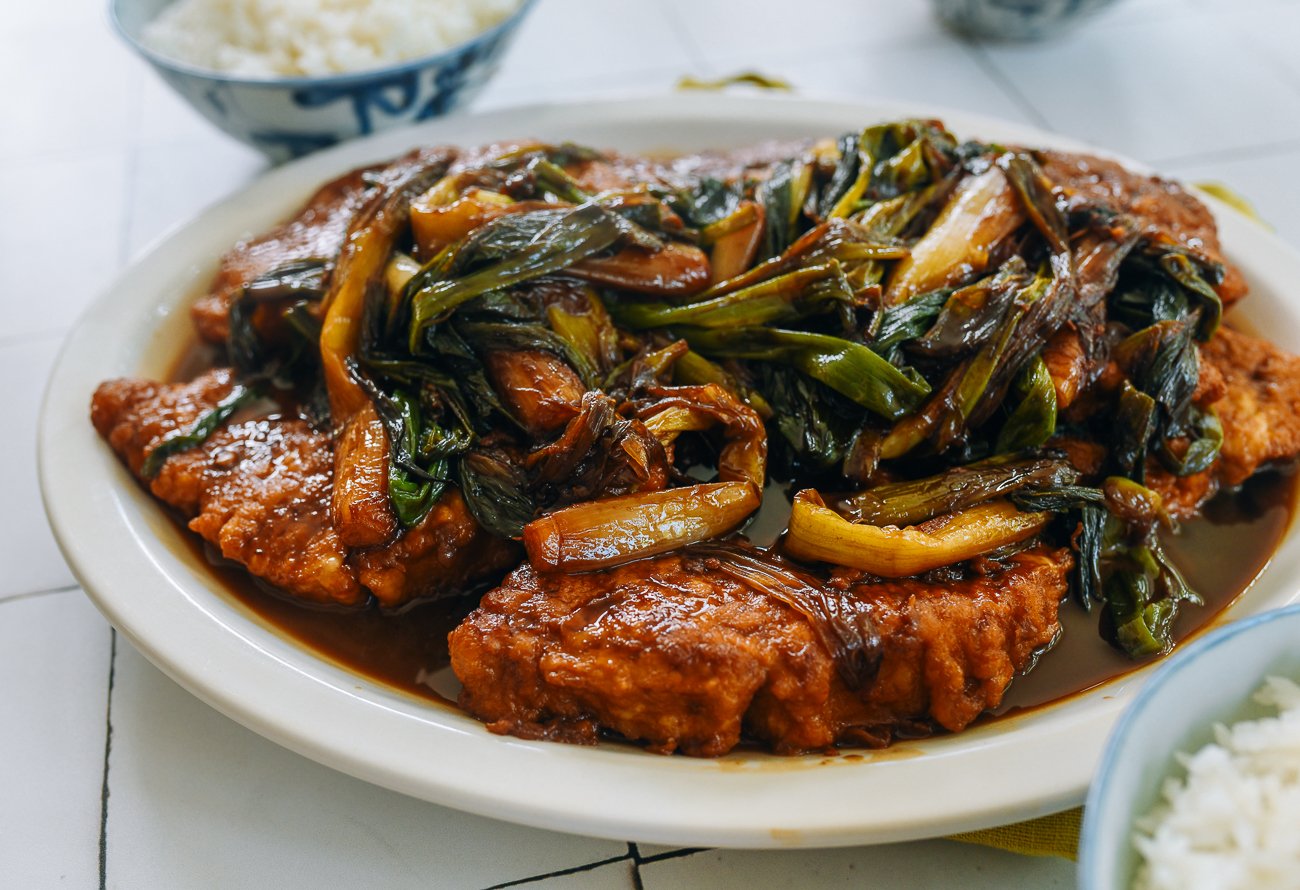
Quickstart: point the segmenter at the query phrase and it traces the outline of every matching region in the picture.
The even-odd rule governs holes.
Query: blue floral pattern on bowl
[[[1060,32],[1073,23],[1114,2],[1114,0],[932,0],[937,15],[947,25],[957,31],[977,37],[1012,40],[1035,40]]]
[[[165,81],[207,119],[232,136],[261,150],[277,163],[350,139],[448,113],[474,98],[497,70],[502,58],[535,0],[525,0],[516,12],[495,27],[448,51],[399,65],[348,74],[271,80],[242,78],[196,68],[159,55],[139,44],[140,29],[166,4],[167,0],[114,0],[113,13],[119,32],[145,57]]]

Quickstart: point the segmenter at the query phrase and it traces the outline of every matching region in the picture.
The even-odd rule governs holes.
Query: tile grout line
[[[76,591],[80,589],[80,585],[74,584],[58,587],[41,589],[33,591],[28,591],[0,597],[0,606],[13,602]]]
[[[690,848],[683,848],[649,856],[640,857],[638,860],[639,864],[652,864],[679,858],[683,858],[714,849],[707,847],[692,847]]]
[[[1226,148],[1213,151],[1183,155],[1169,156],[1151,161],[1150,166],[1154,168],[1165,166],[1219,162],[1229,162],[1241,160],[1257,160],[1268,159],[1300,150],[1300,139],[1290,139],[1277,142],[1230,148]]]
[[[118,248],[118,271],[126,268],[134,252],[131,247],[135,212],[135,195],[139,174],[141,148],[137,142],[130,146],[124,173],[123,192],[123,211]]]
[[[632,860],[630,852],[623,855],[568,868],[508,881],[485,888],[485,890],[498,890],[525,885],[548,879],[582,873],[609,865]],[[101,890],[105,889],[101,885]]]
[[[112,701],[115,677],[116,645],[117,641],[116,630],[110,627],[110,665],[107,688],[105,724],[106,728],[104,758],[101,788],[101,811],[99,841],[99,890],[106,890],[107,882],[107,835],[109,791],[109,766],[112,744]]]
[[[629,854],[631,861],[631,877],[633,886],[633,890],[644,890],[644,884],[640,869],[642,858],[637,843],[628,841],[627,845]]]
[[[705,851],[711,848],[684,848],[644,857],[635,842],[627,842],[627,852],[623,855],[568,868],[508,881],[485,888],[485,890],[503,890],[507,888],[521,886],[553,878],[577,874],[625,861],[630,863],[632,867],[633,890],[644,890],[640,866],[689,856]]]
[[[1054,129],[1051,124],[1003,72],[998,68],[979,43],[966,39],[957,41],[966,53],[975,63],[994,83],[1012,103],[1028,116],[1035,125],[1050,132]]]
[[[686,54],[690,58],[692,65],[696,67],[701,75],[711,76],[716,72],[712,71],[709,60],[683,23],[680,18],[675,3],[659,3],[659,8],[682,47],[686,50]]]

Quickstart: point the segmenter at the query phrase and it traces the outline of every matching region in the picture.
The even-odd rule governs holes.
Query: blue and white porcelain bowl
[[[524,0],[517,11],[494,27],[453,48],[397,65],[338,75],[274,78],[241,77],[195,67],[161,55],[140,43],[144,28],[171,0],[111,0],[112,21],[123,38],[154,67],[162,78],[211,122],[230,135],[261,150],[277,163],[345,140],[436,117],[464,105],[478,93],[495,72],[519,25],[537,0]]]
[[[932,0],[936,14],[946,25],[963,34],[996,40],[1024,41],[1041,39],[1063,32],[1078,21],[1087,18],[1115,0]]]

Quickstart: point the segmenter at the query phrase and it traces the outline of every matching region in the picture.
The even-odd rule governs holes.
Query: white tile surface
[[[1236,33],[1216,26],[1214,21],[1189,9],[1180,15],[1134,23],[1120,23],[1110,29],[1088,28],[1042,43],[988,46],[989,59],[1056,130],[1151,163],[1300,139],[1300,93],[1279,78],[1273,64],[1260,58]]]
[[[709,851],[642,864],[639,870],[644,890],[670,890],[687,887],[706,887],[716,890],[790,890],[815,887],[821,890],[920,890],[924,888],[961,888],[967,890],[1005,890],[1012,887],[1039,890],[1064,890],[1075,886],[1075,865],[1061,859],[1024,857],[948,841],[932,841],[884,846],[806,851]]]
[[[94,0],[42,0],[38,3],[7,3],[4,17],[0,19],[0,34],[16,34],[39,28],[81,26],[107,18],[107,4]]]
[[[71,592],[0,601],[0,774],[0,888],[93,887],[97,884],[107,679],[110,661],[110,630],[79,589]]]
[[[86,10],[79,16],[79,25],[32,27],[11,32],[0,55],[0,82],[7,86],[0,94],[0,160],[8,161],[124,148],[130,141],[138,112],[137,100],[142,70],[117,42],[107,24],[102,6],[95,6],[93,14]]]
[[[952,45],[957,42],[931,16],[927,2],[846,3],[835,0],[748,0],[742,4],[729,0],[669,0],[664,4],[671,10],[690,45],[715,69],[744,65],[764,70],[779,69],[785,62],[823,52],[857,48],[863,52],[884,47],[909,47],[917,45]]]
[[[1218,27],[1235,32],[1243,43],[1260,51],[1265,61],[1273,63],[1293,87],[1300,89],[1300,4],[1290,0],[1248,0],[1234,3],[1214,3],[1210,8],[1212,22]]]
[[[267,162],[258,152],[229,138],[208,138],[142,145],[136,152],[132,172],[132,187],[126,213],[125,256],[138,256],[143,249],[171,228],[196,216],[205,207],[233,193],[267,169]]]
[[[541,0],[523,24],[495,85],[501,88],[540,87],[580,80],[593,80],[667,68],[688,72],[693,63],[660,3],[637,0],[603,0],[594,4],[588,0]]]
[[[773,70],[803,92],[861,100],[879,99],[909,101],[1029,123],[1035,123],[1016,102],[1006,94],[980,65],[975,55],[963,46],[920,45],[915,47],[882,49],[866,52],[839,50],[784,64]],[[929,72],[926,78],[916,77],[918,67]]]
[[[0,247],[6,254],[0,266],[0,293],[5,302],[3,323],[0,327],[0,345],[20,337],[65,330],[94,296],[104,289],[121,264],[128,154],[123,148],[100,153],[0,162]]]
[[[44,381],[49,375],[61,338],[57,335],[28,340],[16,340],[0,346],[0,401],[10,426],[0,438],[0,488],[5,500],[4,510],[0,512],[0,599],[27,592],[65,587],[75,583],[71,573],[62,560],[47,523],[36,477],[36,424]],[[0,690],[4,689],[6,677],[0,673]],[[0,613],[0,623],[5,623],[4,613]]]
[[[305,888],[381,886],[386,888],[483,887],[626,855],[626,844],[515,827],[427,804],[342,775],[285,750],[218,714],[169,680],[128,645],[119,641],[113,699],[114,740],[109,769],[111,790],[107,826],[109,887],[246,887]]]
[[[616,98],[621,96],[652,93],[661,95],[672,90],[686,69],[679,67],[667,67],[601,77],[597,82],[585,79],[555,83],[530,83],[524,79],[504,77],[489,84],[474,104],[474,110],[486,110],[515,105],[574,101],[599,98]]]

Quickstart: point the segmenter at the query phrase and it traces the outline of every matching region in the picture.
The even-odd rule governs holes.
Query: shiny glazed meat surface
[[[244,564],[253,574],[293,594],[314,601],[354,605],[364,597],[353,570],[346,562],[347,552],[329,520],[328,505],[332,479],[332,454],[328,439],[297,419],[267,417],[223,426],[203,446],[169,457],[148,485],[154,495],[186,516],[190,528],[219,549],[223,557]],[[229,394],[232,385],[229,370],[219,368],[185,384],[160,385],[129,381],[111,381],[98,388],[91,407],[96,425],[139,475],[146,456],[168,432],[184,426]]]
[[[1116,161],[1088,155],[1058,151],[1041,151],[1036,153],[1049,179],[1066,190],[1073,201],[1081,205],[1092,202],[1131,213],[1145,230],[1157,233],[1205,254],[1217,262],[1225,262],[1213,217],[1206,207],[1176,182],[1154,176],[1146,176],[1129,171]],[[1238,269],[1225,263],[1225,279],[1217,288],[1225,304],[1230,305],[1245,295],[1247,286]]]
[[[1226,431],[1217,474],[1227,486],[1237,485],[1253,474],[1262,463],[1290,458],[1300,452],[1300,358],[1286,353],[1262,339],[1225,329],[1206,345],[1203,356],[1222,375],[1225,383],[1223,397],[1213,404]]]
[[[348,173],[322,186],[294,218],[266,233],[238,244],[222,257],[220,267],[209,292],[197,300],[191,309],[197,333],[211,343],[224,343],[229,333],[228,315],[232,303],[246,285],[264,273],[292,261],[337,255],[353,216],[366,199],[365,177],[378,168],[363,168]]]
[[[510,575],[451,636],[452,667],[464,685],[460,704],[498,732],[592,742],[599,727],[646,742],[653,750],[707,756],[726,753],[746,734],[787,752],[822,749],[837,744],[884,744],[896,733],[928,732],[933,725],[956,731],[999,702],[1010,681],[1054,635],[1070,557],[1067,551],[1038,548],[982,565],[969,578],[953,581],[840,579],[825,595],[841,598],[841,607],[869,620],[881,636],[878,673],[860,689],[849,689],[807,618],[765,594],[720,572],[710,560],[674,554],[588,575],[544,575],[525,564]]]
[[[354,554],[343,544],[330,520],[329,505],[332,488],[333,450],[330,436],[313,430],[303,420],[272,415],[224,425],[201,446],[169,457],[153,479],[142,479],[157,498],[180,512],[191,529],[217,548],[223,557],[242,565],[253,575],[294,596],[315,602],[357,606],[372,593],[381,605],[392,608],[415,599],[464,590],[509,567],[518,556],[515,545],[486,534],[466,510],[457,490],[450,491],[420,524],[389,545]],[[139,477],[146,457],[170,432],[187,427],[200,414],[230,394],[233,383],[229,369],[215,369],[185,384],[157,384],[134,380],[109,381],[99,387],[91,403],[94,424]]]

